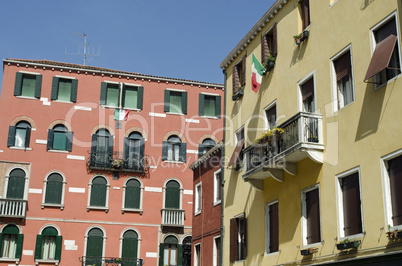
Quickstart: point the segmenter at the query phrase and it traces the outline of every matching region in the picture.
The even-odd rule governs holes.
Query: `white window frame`
[[[363,213],[363,209],[362,205],[363,205],[361,189],[361,177],[360,166],[353,168],[337,175],[336,176],[336,183],[337,201],[338,223],[338,240],[341,241],[347,239],[354,239],[358,238],[363,237],[365,233],[364,226]],[[341,179],[355,173],[358,172],[359,180],[359,185],[360,203],[361,201],[360,207],[361,213],[362,229],[362,233],[355,234],[355,235],[346,236],[345,237],[343,227],[344,229],[344,215],[343,196],[341,186]]]
[[[219,239],[220,250],[222,250],[221,240],[222,240],[220,235],[213,237],[213,266],[218,266],[219,264],[219,262],[216,262],[218,256],[217,239]]]
[[[387,231],[391,231],[400,230],[402,229],[402,225],[393,226],[392,213],[392,202],[391,197],[390,184],[389,175],[387,169],[388,161],[397,157],[402,156],[402,149],[399,150],[384,156],[380,158],[381,162],[381,169],[383,180],[383,192],[385,208],[385,227]]]
[[[102,107],[107,108],[118,109],[122,108],[126,110],[139,111],[142,109],[134,108],[123,107],[122,103],[123,99],[123,85],[130,87],[142,87],[141,85],[137,84],[123,82],[119,82],[111,81],[104,80],[103,82],[109,84],[113,84],[118,85],[119,93],[119,102],[118,106],[101,105]]]
[[[265,248],[264,250],[265,256],[269,256],[276,255],[280,253],[280,249],[277,250],[279,251],[273,252],[269,252],[270,240],[270,222],[269,207],[274,204],[278,203],[278,219],[279,217],[279,201],[280,200],[276,199],[265,204]]]
[[[264,125],[265,131],[267,131],[271,129],[268,119],[267,114],[266,112],[270,109],[275,106],[277,107],[277,101],[278,100],[275,100],[272,102],[262,110],[264,110]],[[278,124],[278,115],[277,108],[276,109],[276,115],[275,128]]]
[[[244,145],[246,146],[247,142],[246,144],[246,136],[245,125],[242,125],[239,129],[235,131],[235,141],[236,139],[235,148],[237,144],[238,143],[240,138],[239,135],[241,135],[241,131],[243,130],[244,140]],[[244,156],[243,158],[243,163],[242,161],[243,167],[242,165],[239,169],[239,171],[243,169],[244,169]],[[236,165],[236,162],[233,163]],[[239,156],[240,158],[240,155]]]
[[[218,190],[221,190],[221,183],[222,181],[220,176],[221,172],[221,169],[220,169],[214,172],[214,194],[213,192],[214,200],[214,206],[215,206],[221,203],[222,194],[220,193],[221,198],[219,199],[217,199],[218,195]]]
[[[57,232],[57,236],[61,236],[61,233],[59,228],[54,224],[47,224],[43,226],[42,227],[39,232],[39,235],[42,235],[43,231],[47,228],[49,227],[53,227]],[[40,263],[49,263],[53,264],[58,265],[59,261],[60,260],[52,259],[35,259],[35,261],[37,264]],[[35,241],[35,248],[36,246],[36,239]],[[43,241],[41,247],[42,248],[43,246]],[[56,243],[56,248],[57,246],[57,241]]]
[[[50,171],[45,177],[44,181],[44,186],[43,191],[41,208],[44,209],[45,206],[50,207],[60,207],[61,211],[62,210],[64,209],[64,205],[65,191],[66,179],[63,173],[59,171]],[[60,204],[54,204],[46,203],[45,201],[47,184],[49,176],[54,173],[57,174],[61,175],[62,179],[62,189],[61,193],[62,193],[61,197],[61,201]]]
[[[333,111],[336,112],[350,105],[355,102],[356,98],[355,91],[355,84],[353,63],[352,44],[350,44],[344,48],[330,59],[331,63],[331,79],[332,91],[333,107]],[[337,60],[346,53],[348,52],[348,50],[350,54],[351,70],[351,88],[353,96],[353,100],[349,103],[339,108],[338,107],[338,94],[339,90],[337,81],[336,76],[335,66],[334,62]]]
[[[124,235],[127,231],[133,231],[137,233],[138,239],[137,237],[138,242],[137,247],[137,258],[139,258],[140,251],[141,239],[142,241],[141,236],[138,230],[132,227],[128,227],[130,228],[125,228],[121,233],[119,240],[119,250],[120,258],[122,258],[123,247],[123,243]]]
[[[298,98],[299,112],[305,112],[303,106],[302,92],[301,91],[304,84],[311,79],[313,79],[313,87],[314,85],[313,92],[313,109],[314,109],[312,113],[316,113],[317,111],[317,103],[316,84],[316,77],[315,70],[314,70],[308,74],[302,79],[297,83],[298,91]]]
[[[202,253],[201,250],[201,242],[199,242],[194,244],[194,264],[195,266],[202,265],[201,262],[202,261],[201,254]],[[197,254],[197,248],[199,248],[199,260],[201,261],[198,261]]]
[[[122,210],[122,214],[124,214],[124,212],[139,212],[142,216],[143,210],[143,195],[144,187],[143,183],[139,178],[133,177],[129,177],[124,183],[123,188],[123,192],[122,207],[121,212]],[[125,202],[126,194],[127,182],[131,180],[132,179],[134,179],[140,182],[140,204],[139,209],[125,208]],[[137,230],[136,232],[138,233]]]
[[[23,200],[27,200],[28,199],[29,183],[30,175],[30,171],[29,171],[22,166],[18,165],[17,165],[13,167],[12,167],[8,170],[6,175],[5,178],[5,182],[3,194],[3,198],[7,199],[7,194],[8,186],[10,175],[11,172],[16,169],[20,169],[24,171],[25,172],[25,176],[24,191]]]
[[[165,208],[166,192],[167,187],[166,186],[168,182],[173,180],[174,181],[178,182],[180,186],[180,193],[179,197],[180,197],[179,201],[180,203],[179,210],[182,210],[182,206],[183,190],[184,192],[183,186],[179,179],[174,178],[170,178],[165,181],[165,182],[162,189],[163,193],[163,208]]]
[[[202,181],[195,185],[194,192],[194,214],[195,216],[199,215],[202,211],[202,207],[203,203],[202,198]]]
[[[84,240],[84,245],[83,256],[86,257],[87,246],[88,242],[88,235],[91,230],[97,228],[95,229],[100,229],[103,233],[103,237],[102,254],[102,258],[105,257],[105,253],[106,241],[107,237],[105,229],[102,226],[98,225],[93,225],[89,227],[85,233]]]
[[[380,28],[386,23],[394,17],[395,19],[396,28],[397,34],[397,46],[399,57],[399,62],[402,68],[402,63],[400,41],[400,33],[398,15],[397,11],[394,11],[370,29],[371,53],[372,56],[376,48],[377,42],[376,44],[374,32]],[[381,84],[375,84],[374,83],[374,88],[375,90],[379,89],[398,78],[402,73],[402,69],[401,69],[401,73]],[[374,78],[374,82],[376,83],[376,75],[375,74]]]
[[[319,206],[320,216],[319,214],[320,222],[320,238],[322,241],[322,235],[321,210],[321,200],[320,187],[319,183],[304,189],[301,192],[302,213],[301,221],[302,223],[302,238],[303,248],[307,248],[316,246],[321,245],[321,242],[311,243],[313,244],[307,244],[307,238],[306,240],[307,234],[307,218],[306,197],[306,193],[316,189],[318,189],[319,201]]]
[[[97,175],[92,176],[89,183],[88,184],[88,194],[87,207],[87,211],[88,213],[91,209],[94,210],[105,210],[106,214],[109,210],[109,204],[108,206],[109,201],[109,196],[110,184],[109,180],[105,175],[101,175],[97,174]],[[93,182],[93,180],[97,177],[101,177],[105,178],[107,182],[106,185],[106,200],[105,205],[104,207],[100,206],[92,206],[90,205],[91,195],[91,190]]]

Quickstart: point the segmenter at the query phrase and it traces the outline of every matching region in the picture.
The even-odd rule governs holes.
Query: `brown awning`
[[[227,166],[227,168],[228,168],[236,162],[239,156],[244,144],[244,139],[242,139],[242,140],[238,142],[233,153],[229,162]]]
[[[303,101],[307,99],[308,98],[313,95],[314,91],[314,82],[313,78],[311,78],[301,86],[303,88],[301,89],[302,97]]]
[[[370,78],[377,74],[383,70],[388,66],[395,46],[397,38],[398,37],[394,35],[390,35],[385,39],[377,44],[367,71],[364,81],[365,82]]]

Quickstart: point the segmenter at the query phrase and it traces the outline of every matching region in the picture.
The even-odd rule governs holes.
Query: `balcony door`
[[[129,169],[137,170],[141,170],[143,168],[144,146],[144,140],[142,136],[139,132],[133,132],[127,137],[129,138],[125,138],[124,156],[125,166]]]
[[[168,209],[179,209],[180,207],[180,185],[178,182],[171,180],[173,181],[169,181],[166,185],[165,202],[165,208]]]
[[[10,172],[9,176],[7,189],[7,193],[6,197],[9,199],[23,199],[24,197],[25,177],[25,172],[21,169],[15,169]]]
[[[99,129],[96,133],[96,134],[92,136],[91,158],[92,160],[93,166],[99,167],[110,168],[111,162],[113,158],[113,136],[111,136],[108,130],[104,129]]]
[[[101,266],[102,264],[103,250],[103,231],[97,228],[94,228],[89,231],[87,240],[86,255],[86,261],[85,265]]]

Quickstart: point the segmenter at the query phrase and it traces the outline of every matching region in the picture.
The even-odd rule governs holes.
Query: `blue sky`
[[[70,0],[66,1],[46,0],[34,0],[8,1],[2,0],[0,20],[1,29],[0,46],[1,59],[11,58],[28,59],[41,59],[82,64],[84,57],[73,55],[65,55],[65,49],[69,53],[76,53],[83,42],[82,37],[73,33],[87,34],[87,40],[93,47],[96,54],[100,48],[100,55],[92,59],[87,65],[152,75],[217,83],[223,83],[223,75],[219,65],[223,60],[275,1],[271,0],[128,0]],[[2,81],[3,71],[0,77]]]

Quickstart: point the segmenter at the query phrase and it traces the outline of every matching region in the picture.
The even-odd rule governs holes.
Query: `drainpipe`
[[[224,78],[224,102],[223,129],[223,146],[221,149],[221,179],[222,177],[221,184],[221,226],[220,231],[221,229],[221,235],[220,239],[221,243],[220,254],[220,260],[219,265],[223,266],[223,253],[224,227],[223,223],[224,219],[224,176],[225,148],[225,136],[226,132],[225,128],[226,124],[226,94],[227,96],[226,81],[227,75],[226,70],[223,70]]]

